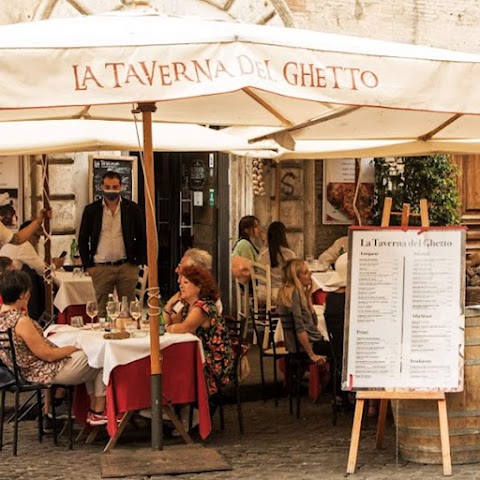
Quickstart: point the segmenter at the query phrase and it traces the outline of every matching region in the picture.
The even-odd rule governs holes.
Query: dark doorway
[[[223,258],[228,248],[229,197],[228,190],[228,155],[220,153],[196,152],[192,153],[168,152],[158,152],[154,154],[155,176],[155,204],[157,219],[158,243],[158,278],[162,296],[166,299],[178,289],[175,269],[185,250],[192,247],[204,249],[210,252],[213,258],[213,273],[219,283],[224,303],[228,303],[228,295],[224,293],[224,277],[228,281],[223,263],[218,258]],[[138,185],[139,189],[139,204],[145,205],[144,192],[143,171],[139,165]]]

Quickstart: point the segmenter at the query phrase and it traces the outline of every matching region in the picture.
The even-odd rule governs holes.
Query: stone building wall
[[[443,48],[473,52],[480,52],[480,32],[478,25],[480,18],[480,2],[475,0],[310,0],[286,0],[296,27],[343,34],[356,35],[400,42],[428,45]]]

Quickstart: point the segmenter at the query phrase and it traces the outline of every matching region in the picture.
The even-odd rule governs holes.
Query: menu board
[[[137,177],[137,158],[133,156],[102,156],[90,155],[89,160],[90,161],[89,168],[89,200],[94,201],[99,200],[102,196],[102,191],[101,187],[103,175],[108,171],[113,171],[119,173],[122,178],[122,196],[129,200],[137,201],[137,193],[136,189]]]
[[[380,390],[463,391],[463,383],[465,260],[465,231],[464,227],[410,228],[367,228],[351,227],[349,242],[349,278],[346,303],[344,366],[342,376],[342,388],[346,390]]]

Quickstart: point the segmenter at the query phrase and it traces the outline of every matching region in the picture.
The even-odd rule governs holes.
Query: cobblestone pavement
[[[248,480],[297,480],[339,480],[345,478],[353,413],[339,413],[337,426],[332,426],[330,405],[326,396],[317,404],[306,398],[302,399],[302,416],[300,420],[288,414],[288,400],[282,397],[277,408],[272,400],[244,401],[243,406],[245,434],[239,435],[235,404],[225,406],[226,426],[224,433],[220,430],[218,416],[214,417],[213,432],[203,445],[219,450],[234,468],[230,471],[170,476],[153,476],[152,480],[233,480],[237,479]],[[11,454],[12,424],[6,424],[4,438],[5,444],[0,456],[0,480],[97,480],[101,478],[100,459],[107,440],[106,434],[92,445],[76,442],[73,451],[68,450],[66,436],[60,437],[58,446],[54,446],[52,436],[47,436],[41,445],[37,440],[36,422],[25,421],[20,424],[18,458]],[[375,424],[371,421],[363,426],[356,473],[348,477],[352,480],[439,480],[443,478],[442,465],[425,465],[406,462],[396,455],[396,440],[395,430],[390,419],[387,426],[384,449],[375,450]],[[127,456],[135,448],[143,448],[150,452],[150,425],[148,421],[139,417],[136,422],[139,428],[127,427],[116,448]],[[250,359],[252,371],[242,389],[244,398],[252,400],[260,398],[260,377],[256,350],[252,348]],[[479,464],[453,465],[453,479],[480,480]],[[178,445],[182,442],[170,437],[165,439],[165,450],[172,444]],[[266,362],[266,378],[272,380],[271,362]],[[149,477],[124,477],[130,480]],[[200,438],[196,434],[194,441],[200,443]],[[12,395],[6,397],[11,402]]]
[[[343,479],[345,475],[352,415],[341,413],[336,427],[332,426],[330,408],[327,403],[314,404],[306,398],[302,405],[302,419],[298,420],[288,414],[288,404],[286,399],[281,399],[278,407],[271,401],[244,402],[245,434],[239,435],[235,405],[226,406],[226,428],[224,432],[220,431],[217,416],[211,438],[205,442],[205,446],[218,449],[231,463],[233,470],[229,471],[171,476],[154,476],[153,479],[204,480],[211,479],[273,479],[277,480],[298,479],[332,480]],[[6,426],[5,437],[6,443],[0,457],[0,480],[65,480],[76,479],[95,480],[100,478],[100,460],[102,449],[106,442],[105,437],[89,447],[80,442],[76,443],[73,451],[67,451],[67,438],[61,437],[59,446],[54,446],[51,437],[47,437],[41,445],[37,442],[35,421],[21,422],[18,457],[13,457],[11,451],[11,425]],[[373,423],[364,427],[362,437],[356,474],[349,477],[353,480],[419,480],[443,478],[441,466],[409,463],[396,457],[394,428],[389,425],[384,449],[375,451]],[[140,418],[137,430],[131,428],[125,432],[117,447],[128,456],[129,449],[141,447],[149,448],[149,424]],[[465,480],[480,479],[478,465],[453,465],[453,478]],[[165,449],[172,443],[180,443],[175,439],[165,439]]]

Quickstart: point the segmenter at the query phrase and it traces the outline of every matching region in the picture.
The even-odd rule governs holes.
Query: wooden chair
[[[258,343],[260,358],[260,365],[262,385],[262,395],[265,400],[265,385],[264,358],[270,358],[273,362],[274,380],[276,391],[274,398],[276,407],[278,404],[278,387],[277,360],[285,356],[287,353],[284,347],[275,345],[274,334],[278,320],[272,314],[271,280],[270,273],[270,265],[259,263],[253,263],[250,268],[253,293],[253,298],[252,311],[251,315],[254,328],[255,337]]]
[[[140,268],[139,275],[136,287],[135,288],[135,297],[143,304],[145,293],[147,287],[148,279],[148,266],[141,266]]]
[[[276,314],[277,318],[281,321],[285,339],[288,337],[293,340],[290,343],[294,346],[287,352],[285,372],[289,394],[289,408],[290,414],[293,414],[293,397],[296,396],[296,417],[300,419],[300,412],[301,396],[300,387],[301,381],[306,369],[313,364],[309,358],[300,346],[295,327],[294,319],[292,314],[282,315]],[[331,354],[327,357],[331,367],[332,395],[332,423],[336,426],[337,418],[337,407],[336,403],[337,391],[337,380],[338,378],[337,365],[331,339],[330,340]]]

